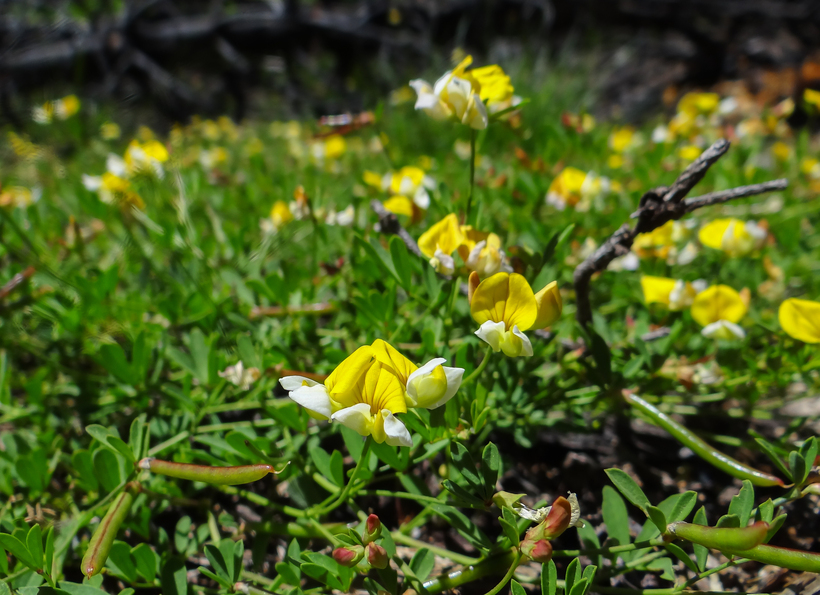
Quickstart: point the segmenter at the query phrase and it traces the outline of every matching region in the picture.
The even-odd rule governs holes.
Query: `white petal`
[[[446,362],[446,358],[434,358],[409,375],[407,385],[408,391],[411,390],[411,384],[412,380],[420,376],[424,376],[431,373],[436,367]]]
[[[741,327],[734,323],[724,320],[718,320],[718,321],[710,324],[704,327],[701,332],[704,336],[711,338],[725,339],[729,340],[734,338],[741,339],[745,338],[745,332]]]
[[[421,79],[416,79],[409,82],[409,86],[415,90],[419,95],[424,94],[433,94],[433,87],[427,82]]]
[[[433,87],[432,91],[436,96],[440,96],[443,90],[453,77],[452,76],[452,71],[447,71],[438,79]]]
[[[429,409],[435,409],[447,403],[457,392],[460,386],[465,370],[461,368],[458,368],[442,366],[444,372],[447,379],[447,389],[444,396],[438,401],[429,407]]]
[[[101,188],[102,184],[102,180],[101,176],[94,176],[83,174],[82,177],[82,182],[85,188],[90,191],[95,192]]]
[[[106,168],[110,173],[123,178],[127,176],[127,166],[124,160],[116,154],[110,153],[106,160]]]
[[[385,442],[391,446],[404,446],[411,447],[413,444],[411,435],[404,424],[399,420],[387,409],[384,409],[380,412],[384,419],[384,429],[386,436]]]
[[[305,377],[295,375],[293,376],[286,376],[279,379],[280,384],[286,391],[293,391],[305,386],[311,387],[320,384],[320,383]]]
[[[506,329],[504,321],[496,322],[489,320],[483,323],[475,333],[478,337],[488,343],[496,353],[500,351],[500,344],[502,336]]]
[[[330,418],[332,413],[331,401],[324,385],[317,385],[313,386],[303,386],[289,393],[289,397],[298,404],[326,418]]]
[[[425,210],[429,208],[430,202],[430,197],[426,189],[421,185],[414,194],[413,199],[414,204],[420,208]]]
[[[370,435],[372,428],[372,416],[370,412],[370,405],[363,403],[358,403],[354,405],[340,410],[330,416],[331,421],[336,421],[364,436]]]
[[[513,334],[521,339],[523,344],[522,347],[521,356],[532,356],[533,352],[532,345],[527,335],[520,331],[516,324],[512,330]]]

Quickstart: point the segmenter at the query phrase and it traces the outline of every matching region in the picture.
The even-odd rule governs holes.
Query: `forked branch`
[[[671,220],[677,220],[699,208],[722,203],[738,198],[751,196],[775,190],[785,189],[789,183],[785,178],[707,194],[687,199],[685,197],[719,158],[727,152],[730,144],[726,139],[719,139],[686,168],[670,187],[660,187],[646,192],[641,199],[638,210],[630,217],[638,220],[633,228],[626,222],[590,256],[575,268],[574,283],[577,307],[576,318],[583,327],[592,321],[592,313],[589,294],[591,277],[596,273],[603,271],[615,258],[628,254],[638,234],[651,232]]]

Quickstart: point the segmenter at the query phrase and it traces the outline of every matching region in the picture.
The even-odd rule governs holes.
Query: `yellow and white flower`
[[[745,316],[748,306],[739,293],[731,287],[724,285],[716,285],[708,288],[697,295],[693,301],[691,308],[691,315],[703,328],[701,332],[706,337],[723,339],[744,338],[746,333],[737,323]]]
[[[471,75],[466,72],[466,67],[472,63],[472,58],[468,55],[454,70],[446,72],[433,86],[420,78],[409,82],[410,86],[417,92],[417,99],[415,109],[422,110],[434,119],[441,120],[452,118],[475,129],[485,129],[489,123],[487,109],[482,100],[480,83]]]
[[[455,214],[451,214],[432,226],[420,236],[418,243],[420,251],[429,259],[430,263],[438,273],[448,275],[453,274],[455,270],[455,264],[452,255],[464,242],[465,238]]]
[[[641,276],[641,285],[646,303],[661,303],[673,311],[682,310],[692,305],[696,296],[707,288],[704,279],[691,282],[662,277],[648,276]]]
[[[700,230],[698,237],[701,243],[708,247],[721,250],[731,257],[742,257],[762,248],[768,236],[768,231],[753,221],[744,222],[737,219],[725,218],[714,220],[708,223]]]
[[[789,298],[782,303],[779,309],[778,318],[781,326],[786,333],[793,338],[806,343],[815,344],[820,343],[820,302],[793,298]]]
[[[495,352],[503,351],[508,357],[529,356],[533,355],[532,344],[523,331],[531,329],[540,329],[550,325],[559,319],[562,311],[562,300],[557,286],[557,282],[553,281],[536,294],[524,277],[518,274],[501,272],[481,281],[473,292],[470,305],[472,318],[481,325],[475,334],[491,346]]]

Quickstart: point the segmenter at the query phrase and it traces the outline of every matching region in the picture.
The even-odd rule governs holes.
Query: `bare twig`
[[[421,251],[413,237],[401,226],[395,214],[387,211],[381,202],[374,199],[370,204],[373,211],[378,215],[380,229],[382,233],[396,235],[404,242],[408,250],[420,258],[427,260]]]
[[[629,252],[638,234],[651,232],[671,220],[677,220],[686,214],[700,208],[787,187],[787,180],[781,179],[707,194],[684,200],[686,196],[718,159],[728,151],[730,143],[724,139],[719,139],[684,170],[672,186],[658,188],[649,191],[641,198],[638,210],[630,216],[639,219],[633,229],[625,223],[589,257],[576,267],[574,274],[577,310],[576,317],[579,323],[585,326],[591,322],[592,314],[589,296],[589,287],[592,275],[603,270],[616,258]]]
[[[25,281],[31,277],[35,273],[35,269],[33,266],[29,266],[24,270],[17,274],[2,287],[0,289],[0,299],[4,299],[13,291]]]

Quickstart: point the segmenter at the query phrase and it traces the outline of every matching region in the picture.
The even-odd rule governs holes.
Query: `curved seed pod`
[[[769,527],[768,523],[759,521],[750,526],[742,528],[719,528],[687,523],[680,521],[669,524],[668,531],[674,536],[700,545],[725,552],[726,550],[739,551],[748,550],[762,543],[766,537]]]
[[[740,551],[725,550],[724,554],[732,554],[753,560],[793,570],[820,573],[820,554],[772,546],[764,544],[760,544],[755,547],[748,550]]]
[[[777,477],[752,468],[717,450],[685,427],[673,420],[649,403],[634,395],[624,391],[623,395],[627,401],[649,417],[658,425],[667,431],[681,443],[689,448],[707,462],[736,478],[749,480],[754,485],[767,487],[774,486],[785,487],[783,481]]]
[[[256,481],[275,471],[273,466],[269,464],[261,464],[227,467],[218,467],[170,462],[152,458],[144,458],[137,463],[141,469],[166,476],[218,485],[239,485]]]
[[[81,571],[89,578],[99,573],[102,569],[109,554],[113,542],[123,521],[127,514],[133,502],[133,495],[130,487],[121,493],[110,507],[92,536],[87,550],[81,562]]]

